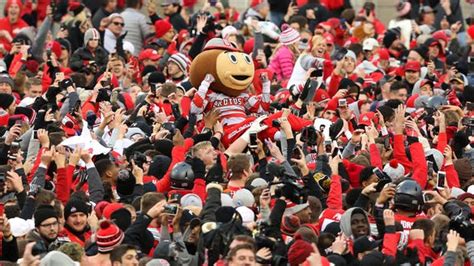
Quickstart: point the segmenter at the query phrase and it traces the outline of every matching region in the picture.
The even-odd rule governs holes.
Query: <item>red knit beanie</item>
[[[288,216],[284,216],[282,219],[281,227],[281,231],[283,234],[291,236],[297,231],[301,224],[300,225],[300,221],[298,217],[294,215],[290,215]]]
[[[313,251],[313,248],[310,243],[300,239],[297,239],[289,249],[288,254],[288,262],[289,262],[291,266],[296,265],[294,266],[299,265],[307,260],[307,256],[308,258]]]
[[[124,236],[123,232],[119,229],[120,228],[108,220],[105,220],[100,223],[99,228],[96,235],[96,243],[98,247],[98,251],[102,253],[107,253],[111,251],[122,243]]]
[[[154,25],[155,27],[155,34],[157,38],[161,38],[163,36],[171,29],[172,29],[172,25],[166,20],[161,19],[161,20],[156,21]]]

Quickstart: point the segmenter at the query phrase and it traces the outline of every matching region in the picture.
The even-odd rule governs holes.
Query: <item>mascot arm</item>
[[[200,85],[197,92],[194,96],[192,102],[192,112],[196,114],[202,113],[206,107],[208,102],[206,99],[208,91],[209,88],[212,82],[212,80],[208,78],[208,76],[212,77],[213,76],[209,74],[205,76],[207,77],[203,80]]]
[[[262,111],[259,109],[263,109],[264,111],[268,111],[271,101],[270,92],[271,82],[267,80],[267,81],[263,82],[262,90],[262,94],[257,96],[253,96],[249,98],[246,102],[246,109],[252,111]]]

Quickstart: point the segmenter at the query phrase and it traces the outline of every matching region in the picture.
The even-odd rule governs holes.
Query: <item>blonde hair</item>
[[[326,42],[325,38],[321,35],[314,35],[311,39],[311,44],[309,48],[308,49],[308,53],[311,54],[312,54],[313,49],[315,49],[317,43],[322,42]]]
[[[274,50],[270,58],[273,58],[280,48],[284,46],[287,46],[290,51],[291,51],[294,56],[295,59],[299,57],[300,53],[299,49],[296,47],[295,43],[289,45],[285,45],[281,43],[279,43]]]
[[[212,146],[212,143],[209,141],[203,141],[194,145],[190,150],[190,152],[191,156],[195,156],[198,151],[205,148],[209,146]]]

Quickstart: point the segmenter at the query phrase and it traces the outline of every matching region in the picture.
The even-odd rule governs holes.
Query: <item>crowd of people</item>
[[[369,0],[356,10],[348,0],[251,0],[245,10],[236,10],[228,0],[211,0],[199,3],[195,0],[83,0],[7,0],[0,24],[0,258],[1,265],[306,265],[474,265],[474,14],[463,14],[460,0],[399,0],[393,8],[394,18],[386,25],[377,18],[375,4]]]

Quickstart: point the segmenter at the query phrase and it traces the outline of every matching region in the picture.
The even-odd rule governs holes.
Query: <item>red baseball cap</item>
[[[333,35],[329,33],[324,33],[323,36],[325,39],[328,45],[329,44],[334,45],[335,41],[335,39]]]
[[[161,57],[156,50],[152,49],[148,48],[150,49],[146,49],[141,52],[140,53],[138,59],[138,60],[143,61],[141,60],[149,59],[153,61],[159,60]]]
[[[407,71],[412,71],[419,72],[421,68],[421,64],[417,61],[408,61],[405,65],[405,66],[404,70]]]
[[[314,101],[319,103],[322,102],[330,100],[330,96],[326,90],[324,89],[318,89],[315,94],[314,99]]]
[[[358,124],[360,125],[367,126],[371,126],[371,121],[373,121],[375,117],[375,113],[373,112],[366,112],[368,113],[361,114],[359,118]]]

